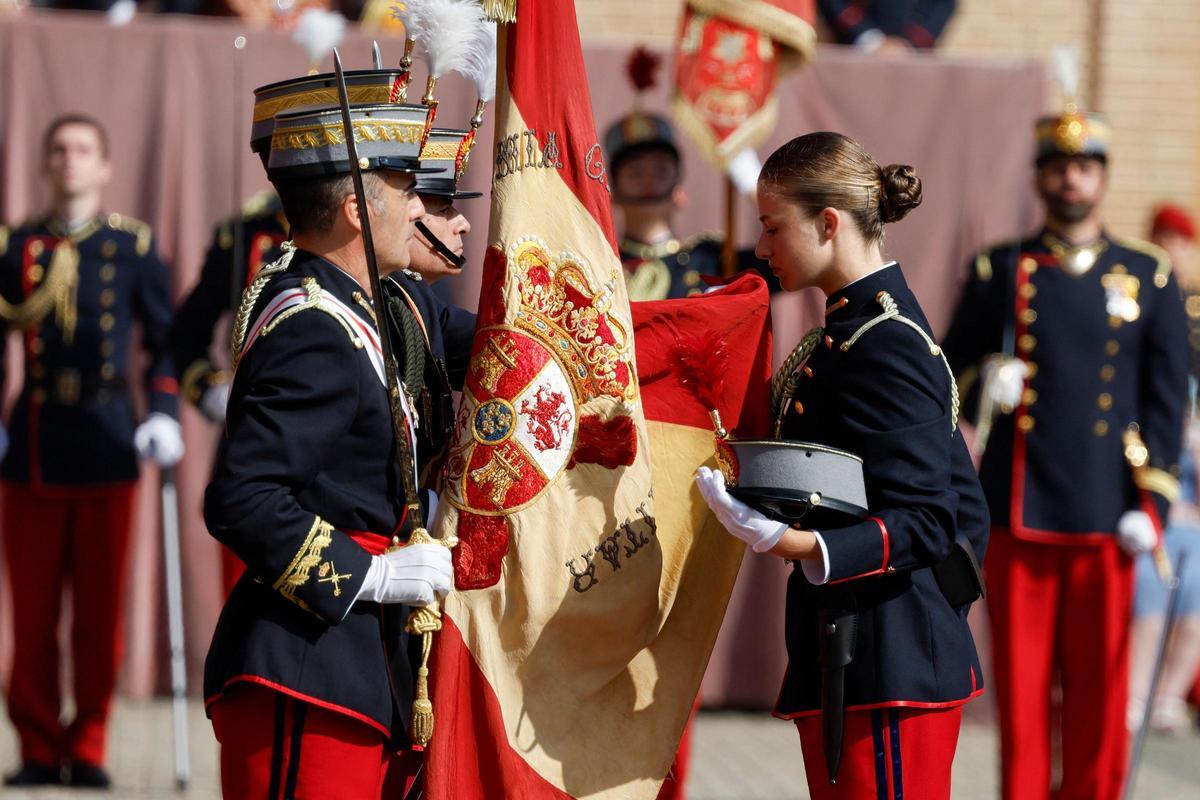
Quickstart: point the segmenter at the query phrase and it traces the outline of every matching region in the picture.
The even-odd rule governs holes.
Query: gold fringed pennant
[[[518,0],[481,0],[481,5],[486,16],[490,19],[498,23],[513,23],[516,19],[516,8]]]

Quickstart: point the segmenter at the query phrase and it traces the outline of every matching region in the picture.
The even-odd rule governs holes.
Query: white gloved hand
[[[6,427],[0,422],[0,460],[2,460],[6,454],[10,442]]]
[[[1131,510],[1123,513],[1118,522],[1117,529],[1117,536],[1119,545],[1124,552],[1131,557],[1136,557],[1153,549],[1157,543],[1158,539],[1154,524],[1150,517],[1146,512],[1139,510]]]
[[[206,418],[216,423],[223,423],[226,418],[226,412],[231,390],[231,382],[215,383],[207,389],[200,398],[199,408]]]
[[[134,435],[134,444],[140,458],[152,458],[160,467],[171,467],[178,463],[184,454],[184,447],[180,425],[177,421],[166,414],[157,412],[149,415],[137,428]]]
[[[731,534],[745,542],[757,553],[766,552],[775,546],[789,527],[786,523],[772,520],[728,494],[723,473],[701,466],[697,472],[695,481],[703,498],[718,520]]]
[[[440,544],[415,544],[373,557],[366,577],[356,599],[388,604],[401,604],[422,606],[432,604],[438,595],[447,595],[453,588],[453,568],[450,549]]]
[[[988,360],[984,366],[983,385],[988,387],[989,399],[1007,414],[1020,403],[1028,368],[1027,364],[1019,359],[1001,356],[997,356]]]

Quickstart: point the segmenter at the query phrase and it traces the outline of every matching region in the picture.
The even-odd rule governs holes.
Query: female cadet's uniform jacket
[[[862,457],[870,518],[843,528],[819,530],[828,551],[829,581],[815,586],[797,566],[788,586],[786,629],[789,666],[775,711],[777,716],[792,718],[821,711],[822,668],[819,659],[823,608],[856,611],[857,627],[845,672],[844,707],[849,710],[895,706],[934,708],[963,704],[982,691],[982,672],[966,619],[970,602],[952,606],[935,575],[934,567],[946,561],[960,536],[981,564],[988,534],[988,517],[979,483],[956,421],[957,398],[949,370],[898,264],[889,265],[855,282],[828,298],[825,329],[805,368],[781,429],[783,439],[813,442],[855,453]],[[890,297],[899,316],[883,316]]]

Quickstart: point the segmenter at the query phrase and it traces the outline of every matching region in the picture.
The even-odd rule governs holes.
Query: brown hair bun
[[[922,185],[913,167],[906,165],[892,164],[881,169],[881,187],[879,209],[881,223],[891,223],[901,220],[913,209],[922,203]]]

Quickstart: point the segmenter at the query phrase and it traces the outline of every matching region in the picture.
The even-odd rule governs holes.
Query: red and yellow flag
[[[686,0],[676,55],[676,86],[674,113],[679,126],[697,143],[715,167],[723,171],[738,152],[761,143],[775,128],[778,109],[775,88],[781,64],[807,60],[816,41],[814,0]]]
[[[615,242],[605,170],[594,122],[571,0],[520,0],[516,23],[501,29],[491,226],[480,295],[478,328],[448,461],[438,533],[456,535],[456,591],[446,602],[430,676],[437,719],[427,761],[427,795],[434,800],[653,798],[672,761],[740,564],[743,546],[713,522],[690,480],[697,466],[714,460],[713,426],[695,393],[696,368],[687,373],[670,367],[686,353],[717,353],[699,360],[724,366],[716,401],[728,425],[742,417],[742,407],[765,410],[770,360],[766,289],[761,279],[752,276],[708,296],[630,310]]]

